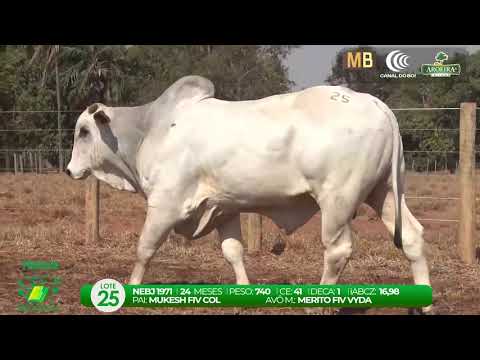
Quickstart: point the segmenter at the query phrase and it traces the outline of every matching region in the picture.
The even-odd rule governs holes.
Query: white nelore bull
[[[395,116],[385,104],[375,97],[336,86],[319,86],[292,93],[273,96],[253,101],[225,101],[214,98],[214,86],[210,80],[197,76],[187,76],[174,83],[155,101],[139,107],[108,107],[99,103],[92,105],[80,115],[76,125],[72,158],[66,171],[73,179],[83,179],[90,174],[118,189],[141,193],[146,198],[148,206],[144,227],[138,243],[137,258],[129,284],[141,284],[148,263],[172,229],[190,239],[198,238],[217,228],[225,258],[233,267],[238,284],[248,284],[249,280],[244,267],[239,212],[254,212],[267,216],[288,234],[303,225],[320,209],[322,217],[321,239],[325,246],[322,284],[335,284],[352,253],[352,231],[350,223],[360,205],[365,202],[375,209],[411,264],[415,284],[430,285],[428,268],[423,249],[423,228],[407,208],[404,195],[404,164],[402,144]],[[427,313],[432,307],[423,308]]]

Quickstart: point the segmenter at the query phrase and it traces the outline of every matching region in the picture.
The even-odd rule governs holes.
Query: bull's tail
[[[395,207],[395,220],[394,243],[397,248],[402,249],[402,226],[401,203],[401,197],[403,192],[400,177],[401,170],[400,169],[402,158],[402,144],[398,126],[395,116],[391,112],[391,119],[394,124],[393,129],[393,140],[392,163],[392,184],[394,197]]]
[[[401,167],[403,159],[402,152],[403,147],[397,120],[393,112],[389,109],[387,105],[382,102],[377,102],[389,119],[392,127],[393,145],[391,167],[392,188],[394,197],[395,209],[395,220],[394,243],[397,248],[402,249],[402,223],[401,204],[403,191],[401,179]]]

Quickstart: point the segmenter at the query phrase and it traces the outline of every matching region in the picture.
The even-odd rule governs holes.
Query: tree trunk
[[[59,172],[62,172],[64,168],[64,155],[62,149],[62,135],[61,112],[61,106],[60,87],[58,61],[59,51],[55,57],[55,68],[56,82],[57,104],[57,115],[58,137],[58,141],[59,163]]]

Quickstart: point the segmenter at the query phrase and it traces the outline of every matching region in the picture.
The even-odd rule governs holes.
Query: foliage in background
[[[283,47],[273,46],[264,47],[256,45],[247,46],[243,45],[177,45],[173,46],[136,46],[128,48],[128,62],[133,65],[131,69],[141,69],[142,73],[139,96],[135,100],[141,103],[154,100],[170,85],[182,76],[193,74],[203,76],[210,79],[215,84],[217,97],[227,100],[246,100],[288,91],[293,83],[288,80],[288,71],[282,61],[292,47],[282,46]],[[129,80],[133,80],[131,75]]]
[[[225,45],[162,45],[151,46],[78,45],[52,45],[0,46],[0,110],[57,110],[56,96],[59,92],[62,110],[82,110],[95,101],[114,106],[133,106],[147,103],[156,99],[165,89],[182,76],[194,74],[204,76],[212,80],[216,88],[216,97],[228,100],[249,100],[289,91],[293,84],[288,78],[288,72],[284,60],[295,46]],[[460,78],[440,79],[421,77],[414,80],[378,79],[378,73],[383,70],[384,58],[377,58],[374,71],[366,72],[344,71],[341,53],[336,58],[327,83],[345,85],[358,91],[369,93],[382,99],[391,107],[458,107],[461,102],[478,100],[480,93],[480,52],[467,56],[467,75]],[[458,155],[448,151],[458,151],[458,131],[415,131],[403,130],[402,134],[408,167],[415,161],[415,169],[432,168],[435,161],[454,170]],[[396,112],[401,129],[427,128],[432,129],[458,129],[458,111]],[[55,148],[57,132],[53,131],[33,133],[0,133],[0,148]],[[0,114],[0,129],[48,128],[54,130],[57,126],[57,115],[53,112],[48,114],[40,113]],[[74,113],[62,113],[62,128],[73,128],[78,114]],[[71,132],[64,132],[63,148],[70,148],[73,140]],[[56,60],[59,72],[58,87],[53,66]],[[408,153],[408,150],[435,151],[438,153]],[[372,49],[366,45],[354,49]],[[57,161],[52,154],[50,161]],[[449,61],[457,60],[452,56]]]
[[[248,100],[289,91],[293,84],[288,78],[288,71],[283,61],[295,46],[190,45],[124,46],[112,45],[24,45],[18,46],[1,46],[0,51],[0,110],[46,110],[57,111],[56,95],[58,91],[62,110],[82,110],[94,102],[101,102],[111,106],[129,106],[145,104],[158,98],[167,87],[183,76],[195,74],[209,78],[216,85],[216,97],[229,100]],[[56,131],[49,132],[13,133],[0,132],[0,148],[8,149],[56,148]],[[57,126],[57,114],[34,113],[0,114],[0,129],[18,129],[43,128],[55,130]],[[62,128],[73,128],[78,114],[62,113]],[[71,148],[73,139],[71,132],[64,132],[63,148]],[[58,159],[52,151],[49,158],[54,164]],[[58,65],[58,85],[54,69],[54,64]]]

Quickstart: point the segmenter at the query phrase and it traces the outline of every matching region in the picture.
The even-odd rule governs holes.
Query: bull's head
[[[106,112],[106,108],[100,104],[93,104],[86,109],[79,117],[76,124],[74,136],[74,143],[71,160],[67,167],[66,173],[74,179],[83,179],[89,176],[94,168],[98,168],[104,160],[105,155],[112,151],[108,147],[102,140],[102,134],[108,126],[110,119]]]
[[[160,139],[165,135],[170,127],[175,112],[183,107],[214,96],[214,85],[208,80],[198,76],[188,76],[179,80],[169,87],[156,101],[142,106],[132,107],[108,107],[99,103],[89,106],[79,117],[76,124],[74,136],[74,143],[71,160],[67,167],[66,173],[74,179],[83,179],[92,174],[97,178],[106,182],[115,188],[134,192],[140,189],[140,180],[136,166],[137,153],[140,145],[153,123],[154,124],[157,145],[161,143]]]
[[[77,180],[84,179],[91,174],[116,188],[124,190],[135,191],[134,187],[130,184],[131,180],[129,172],[128,166],[119,154],[119,148],[118,139],[112,131],[111,122],[114,109],[107,107],[100,103],[96,103],[88,107],[79,117],[76,124],[74,136],[74,143],[71,160],[67,167],[66,174]]]

